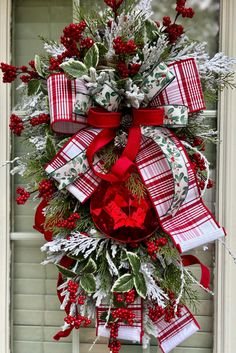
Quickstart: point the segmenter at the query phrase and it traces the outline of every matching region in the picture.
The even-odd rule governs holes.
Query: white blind
[[[57,274],[54,267],[39,265],[44,257],[40,251],[41,235],[37,234],[38,240],[34,240],[35,236],[30,236],[25,240],[28,233],[32,233],[35,203],[30,202],[23,207],[17,206],[12,202],[13,207],[12,228],[14,236],[13,247],[13,271],[12,292],[13,332],[12,330],[13,353],[73,353],[87,353],[96,336],[94,328],[80,329],[80,345],[71,342],[71,337],[58,343],[52,342],[52,337],[63,321],[64,313],[59,311],[59,302],[56,295],[56,282]],[[41,41],[37,38],[38,34],[54,39],[58,38],[63,27],[72,20],[72,0],[14,0],[13,51],[16,65],[26,64],[36,53],[41,51]],[[177,353],[212,353],[213,337],[213,301],[210,295],[199,289],[201,299],[195,314],[198,321],[201,326],[201,331],[184,342],[181,347],[173,351]],[[208,251],[198,250],[194,252],[203,262],[213,269],[214,246],[210,245]],[[141,353],[143,349],[139,346],[124,344],[121,353]],[[102,353],[107,352],[106,339],[101,339],[92,351],[96,353]],[[213,191],[208,191],[206,198],[207,205],[214,211],[215,196]],[[14,147],[14,155],[26,153],[24,147],[16,143]],[[211,147],[207,153],[214,164],[215,156],[215,149]],[[208,113],[209,124],[215,124],[215,113]],[[157,353],[156,340],[153,339],[150,353]],[[14,190],[21,182],[17,176],[14,181]],[[199,270],[196,266],[193,271],[199,278]]]

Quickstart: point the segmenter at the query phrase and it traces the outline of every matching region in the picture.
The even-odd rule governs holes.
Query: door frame
[[[10,274],[10,181],[9,167],[0,167],[0,179],[1,183],[0,194],[0,304],[0,338],[0,352],[5,353],[10,352],[10,280],[9,282]],[[0,154],[0,165],[9,159],[10,151],[10,144],[8,124],[8,119],[10,112],[10,85],[0,83],[0,139],[1,143]],[[11,58],[10,54],[11,20],[11,1],[7,0],[0,0],[0,62],[9,62]],[[2,82],[2,77],[0,73],[0,79]]]
[[[236,89],[232,90],[225,90],[220,96],[220,103],[218,111],[219,117],[219,131],[222,142],[218,149],[218,176],[217,201],[218,217],[220,221],[226,228],[228,235],[226,241],[228,246],[236,253],[236,185],[235,181],[236,169],[236,141],[235,137],[236,125]],[[214,353],[230,353],[235,350],[236,342],[236,336],[234,332],[236,309],[235,293],[236,289],[236,267],[231,259],[225,252],[223,247],[218,243],[216,251],[215,282],[215,307],[214,320],[215,324],[214,347]],[[10,176],[8,167],[2,167],[0,171],[1,186],[0,191],[0,301],[0,338],[0,353],[10,353],[10,238]],[[236,57],[236,40],[234,41],[236,10],[236,0],[221,0],[221,36],[220,41],[222,50],[228,55]],[[10,144],[8,124],[8,119],[10,112],[10,85],[0,83],[0,139],[1,143],[0,156],[0,164],[9,159],[10,151]],[[0,0],[0,62],[10,62],[11,56],[11,0]]]
[[[218,119],[218,126],[221,142],[218,149],[218,165],[217,169],[218,173],[217,204],[219,222],[224,225],[228,235],[226,238],[226,244],[236,255],[236,185],[235,181],[236,169],[236,137],[235,139],[236,123],[235,113],[236,111],[236,90],[227,89],[220,96],[220,102],[218,112],[220,119]],[[236,303],[235,299],[236,289],[236,267],[232,258],[226,252],[222,244],[218,243],[216,251],[215,285],[214,346],[214,353],[230,353],[235,351],[236,341],[236,336],[234,331],[236,312]],[[236,4],[235,0],[221,0],[220,16],[220,48],[227,56],[236,57],[235,16],[236,18]]]

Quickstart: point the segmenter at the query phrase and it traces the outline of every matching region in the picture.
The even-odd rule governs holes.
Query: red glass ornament
[[[151,236],[159,226],[158,220],[153,206],[148,196],[140,199],[132,194],[124,183],[119,183],[111,184],[103,180],[92,197],[90,206],[92,218],[97,228],[109,237],[121,242],[128,243],[132,243],[139,242]]]

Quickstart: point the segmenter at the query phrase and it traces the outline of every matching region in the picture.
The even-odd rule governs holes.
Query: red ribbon
[[[181,257],[183,265],[183,266],[188,267],[186,266],[196,265],[196,264],[200,265],[201,271],[201,278],[200,283],[204,288],[209,289],[210,283],[210,271],[199,259],[192,255],[182,255]]]
[[[102,109],[96,109],[93,108],[89,110],[88,117],[88,124],[94,127],[103,129],[94,139],[86,151],[88,162],[95,175],[109,182],[120,182],[125,180],[129,176],[128,172],[134,165],[134,161],[140,149],[141,137],[141,125],[152,126],[158,126],[163,124],[165,115],[164,108],[146,109],[133,109],[133,125],[129,129],[127,144],[122,153],[122,154],[112,167],[109,173],[105,174],[98,172],[93,165],[93,159],[95,154],[114,139],[116,135],[116,129],[120,126],[122,115],[120,112],[108,112]]]
[[[53,338],[53,339],[58,341],[61,337],[62,338],[68,337],[73,329],[73,326],[72,326],[67,329],[63,331],[62,330],[57,333]],[[66,256],[65,257],[64,256],[59,264],[67,268],[73,263],[73,262],[74,261]],[[57,294],[61,304],[63,303],[64,298],[61,293],[62,293],[63,289],[59,290],[57,290]],[[63,278],[61,273],[59,273],[58,278],[57,285],[57,289],[63,282]],[[65,307],[65,311],[68,316],[70,312],[70,305],[68,305]]]
[[[44,199],[43,199],[38,206],[35,215],[35,224],[33,227],[34,229],[43,234],[46,241],[52,241],[53,235],[54,234],[50,231],[45,230],[44,224],[45,222],[45,217],[43,212],[44,208],[48,205],[48,202]]]

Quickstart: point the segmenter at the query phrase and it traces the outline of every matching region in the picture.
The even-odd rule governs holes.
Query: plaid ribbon
[[[188,172],[189,182],[188,183],[187,194],[184,201],[180,207],[178,213],[173,217],[166,212],[171,206],[173,196],[172,189],[173,178],[171,169],[160,147],[150,138],[143,135],[141,148],[136,160],[136,164],[153,203],[163,230],[171,237],[180,252],[184,252],[215,240],[225,235],[224,229],[219,226],[210,212],[204,204],[200,196],[195,173],[192,167],[186,151],[179,140],[175,136],[173,132],[165,128],[156,128],[155,131],[157,135],[161,132],[173,141],[184,159]],[[145,133],[143,127],[141,133]]]
[[[156,324],[157,331],[158,333],[157,338],[161,349],[163,353],[168,353],[185,340],[198,331],[200,327],[196,320],[188,309],[185,305],[182,309],[181,318],[176,317],[171,323],[166,322],[163,316]]]
[[[61,177],[60,168],[64,167],[65,165],[76,157],[78,160],[84,156],[84,153],[89,145],[97,134],[99,133],[100,129],[88,128],[82,130],[72,137],[67,143],[57,154],[50,163],[46,166],[45,171],[52,176],[61,184]],[[92,194],[96,189],[100,183],[100,179],[88,168],[86,172],[82,173],[75,181],[66,186],[67,190],[73,194],[80,202],[85,202]]]
[[[196,63],[194,59],[191,58],[176,62],[168,66],[169,68],[175,76],[175,80],[170,84],[156,97],[151,102],[150,106],[156,106],[174,104],[184,105],[188,107],[189,113],[200,111],[206,109],[202,91],[200,79]]]
[[[49,98],[50,116],[52,129],[56,132],[61,133],[69,134],[73,134],[77,132],[81,129],[87,126],[86,121],[87,119],[83,116],[74,114],[73,111],[76,98],[76,92],[87,93],[87,89],[83,83],[83,81],[78,79],[76,80],[69,80],[63,73],[59,73],[50,75],[47,81],[48,90],[49,94]]]

